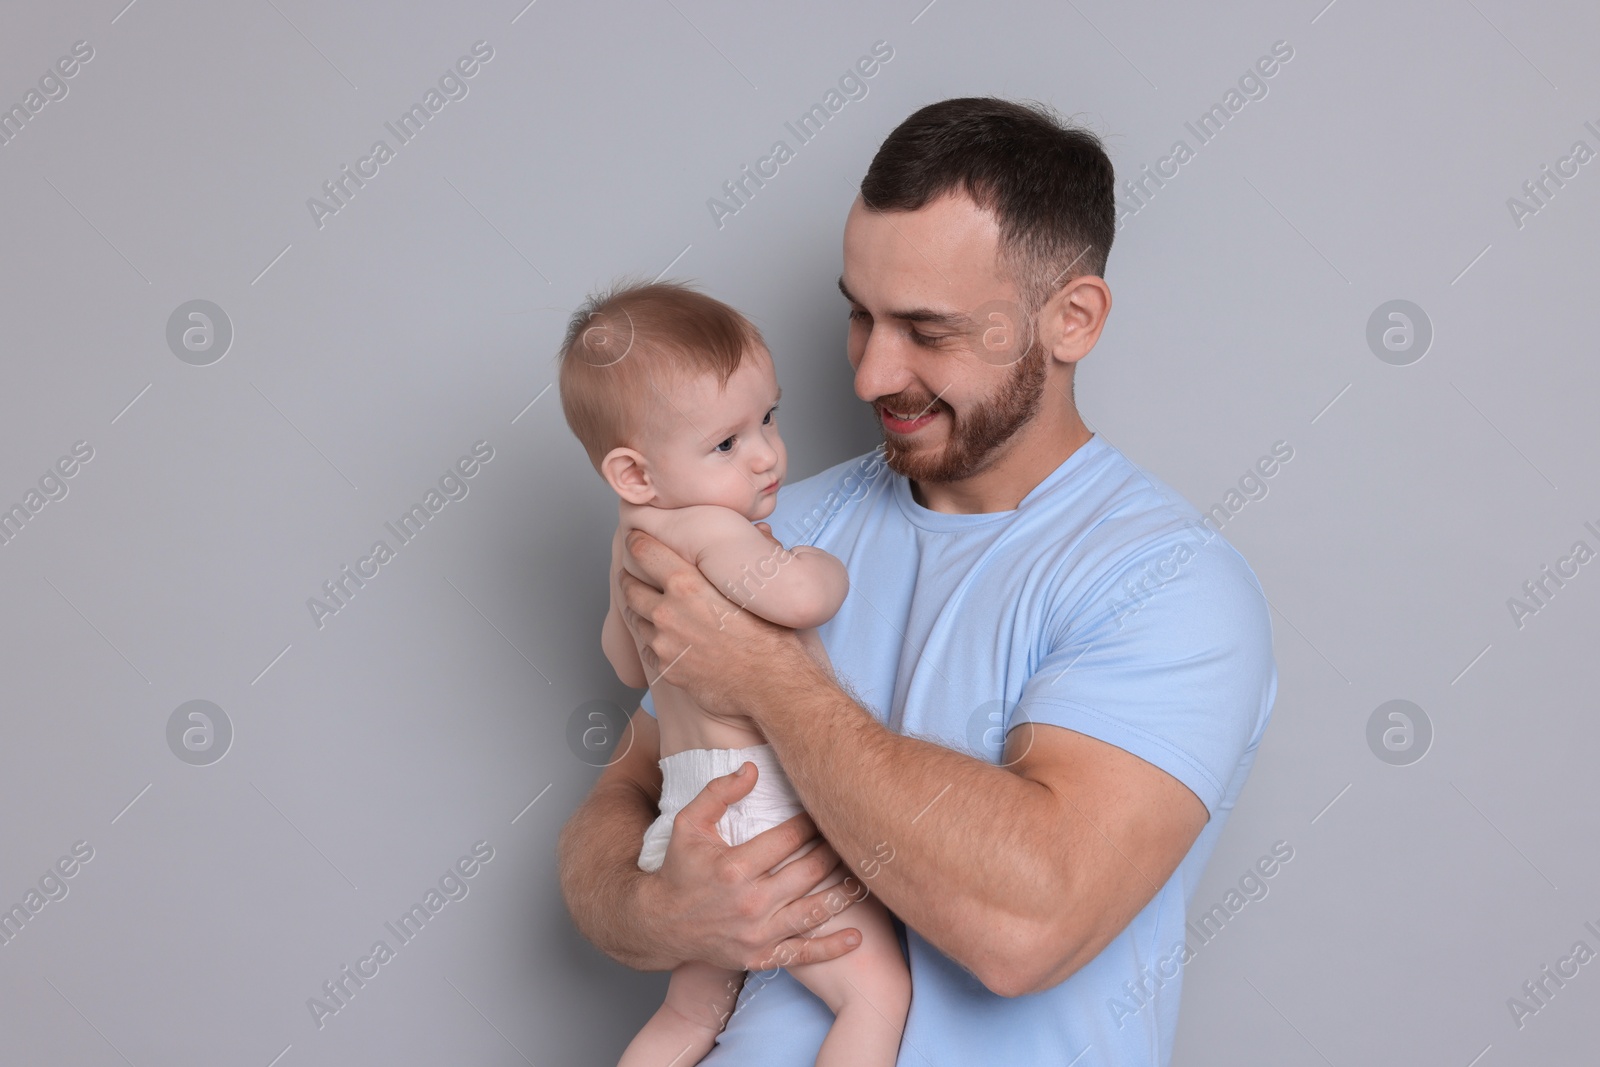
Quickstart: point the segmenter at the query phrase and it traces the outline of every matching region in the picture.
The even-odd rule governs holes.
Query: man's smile
[[[884,427],[891,432],[903,435],[913,433],[933,421],[940,413],[938,409],[930,409],[919,407],[906,412],[896,412],[880,402],[876,406]]]

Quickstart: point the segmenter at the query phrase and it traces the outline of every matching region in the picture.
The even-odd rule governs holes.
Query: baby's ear
[[[633,448],[617,447],[608,453],[601,462],[600,473],[623,500],[636,505],[648,505],[656,495],[644,464],[644,457]]]

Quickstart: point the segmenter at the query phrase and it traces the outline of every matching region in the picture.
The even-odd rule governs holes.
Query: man
[[[754,784],[746,773],[716,780],[681,815],[661,871],[643,874],[635,861],[659,791],[657,732],[646,697],[622,759],[607,769],[562,836],[562,887],[579,930],[622,963],[657,971],[691,958],[751,969],[830,958],[850,949],[847,899],[807,891],[840,861],[903,922],[914,997],[899,1053],[901,1065],[1166,1065],[1177,1023],[1186,905],[1251,766],[1277,687],[1267,606],[1250,567],[1178,496],[1083,426],[1072,399],[1075,364],[1095,346],[1112,304],[1103,273],[1114,231],[1113,168],[1096,139],[1041,109],[993,99],[953,99],[922,108],[893,132],[873,160],[845,225],[842,290],[850,308],[849,353],[857,396],[875,406],[885,446],[785,488],[770,521],[784,543],[811,543],[845,560],[852,586],[841,612],[819,630],[837,677],[820,670],[794,633],[737,609],[689,563],[642,533],[629,536],[633,574],[622,574],[626,614],[651,679],[663,675],[715,713],[747,717],[769,740],[809,812],[734,848],[715,838],[715,821]],[[827,1009],[781,970],[755,971],[707,1065],[810,1065],[830,1019]],[[819,831],[828,843],[773,874],[769,869]]]

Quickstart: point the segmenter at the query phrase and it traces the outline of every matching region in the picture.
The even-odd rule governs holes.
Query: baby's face
[[[652,424],[647,435],[646,460],[656,496],[652,503],[656,507],[675,508],[696,505],[719,505],[736,510],[754,522],[768,517],[775,507],[778,486],[786,475],[786,451],[777,427],[778,386],[772,360],[763,346],[747,350],[741,364],[720,391],[714,375],[702,375],[652,397]]]

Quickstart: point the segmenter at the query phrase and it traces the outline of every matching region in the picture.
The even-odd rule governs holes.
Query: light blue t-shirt
[[[852,587],[839,613],[818,629],[837,674],[886,726],[999,764],[1005,730],[1022,720],[1064,727],[1120,747],[1176,777],[1204,803],[1211,818],[1171,878],[1122,933],[1083,969],[1050,990],[1013,999],[997,996],[909,928],[903,934],[912,976],[912,1001],[898,1066],[1004,1064],[1010,1067],[1166,1067],[1177,1025],[1187,904],[1253,762],[1277,690],[1268,607],[1250,567],[1183,499],[1096,434],[1033,489],[1013,511],[969,515],[934,512],[914,502],[907,479],[887,469],[879,449],[784,488],[769,523],[779,541],[825,548],[845,562]],[[810,1067],[833,1017],[824,1004],[785,972],[752,972],[731,1019],[704,1067]]]

